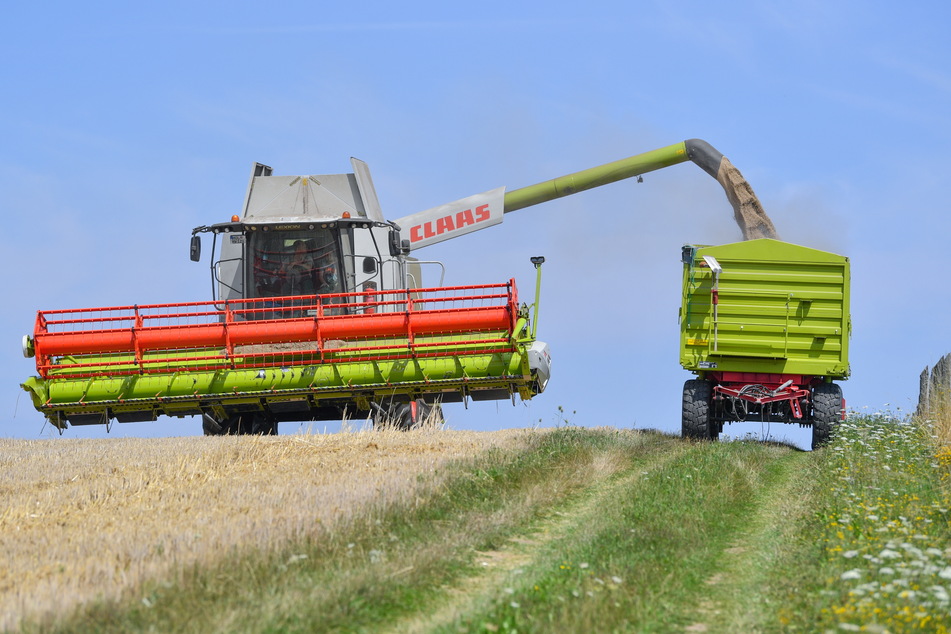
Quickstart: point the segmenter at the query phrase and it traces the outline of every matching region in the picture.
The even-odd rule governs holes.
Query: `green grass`
[[[643,472],[635,462],[608,497],[587,512],[564,539],[550,543],[530,570],[521,576],[517,586],[482,613],[460,619],[445,632],[491,623],[502,631],[673,631],[698,620],[698,606],[708,592],[707,582],[714,573],[718,561],[751,514],[758,493],[769,487],[786,461],[800,459],[794,450],[755,443],[726,443],[710,445],[694,445],[664,464]]]
[[[815,453],[764,442],[692,443],[658,433],[566,427],[534,438],[527,450],[494,450],[452,466],[412,501],[368,509],[345,524],[266,551],[238,551],[211,566],[192,567],[134,589],[120,599],[89,604],[71,614],[24,624],[23,631],[448,632],[663,632],[674,631],[747,632],[818,631],[857,628],[942,631],[951,619],[948,600],[951,584],[948,478],[950,460],[937,450],[929,429],[883,415],[851,418],[827,449]]]
[[[812,469],[815,485],[809,514],[799,529],[798,543],[788,554],[786,568],[792,575],[793,587],[782,599],[781,619],[789,631],[928,631],[945,632],[951,625],[951,498],[947,487],[948,461],[940,458],[948,453],[937,448],[932,428],[887,413],[849,418],[828,450],[818,454]]]

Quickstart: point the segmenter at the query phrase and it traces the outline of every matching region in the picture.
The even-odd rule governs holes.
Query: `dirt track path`
[[[782,544],[792,538],[797,519],[807,510],[809,470],[802,468],[807,458],[805,453],[793,453],[781,462],[777,475],[762,488],[757,496],[754,513],[743,526],[736,526],[737,537],[723,550],[715,572],[706,579],[707,593],[699,602],[696,622],[686,628],[686,632],[759,632],[771,628],[780,606],[771,605],[765,589],[777,583],[776,566]]]
[[[559,543],[595,520],[606,501],[630,489],[639,479],[674,460],[688,450],[689,446],[685,444],[651,456],[634,467],[622,463],[621,456],[601,455],[595,460],[583,493],[572,499],[568,504],[551,509],[546,519],[531,526],[526,534],[511,538],[503,548],[477,553],[477,562],[482,570],[482,574],[464,579],[462,583],[446,592],[447,598],[433,611],[396,622],[386,631],[394,633],[422,633],[436,631],[451,624],[461,615],[478,613],[500,596],[504,596],[507,588],[515,586],[530,568],[550,560]]]
[[[709,560],[708,574],[699,593],[680,597],[681,604],[669,604],[669,609],[687,617],[686,632],[756,632],[769,630],[775,626],[779,606],[769,604],[768,591],[777,584],[777,561],[783,541],[790,539],[795,527],[795,521],[805,511],[810,473],[805,467],[809,454],[783,450],[774,455],[776,469],[770,474],[751,465],[748,475],[752,489],[756,491],[751,512],[737,517],[724,531],[732,535]],[[626,464],[607,456],[599,456],[589,473],[582,493],[549,509],[545,519],[528,527],[497,550],[475,553],[480,571],[447,589],[424,610],[390,624],[386,632],[420,632],[449,631],[458,620],[489,613],[492,604],[519,586],[547,564],[561,559],[561,553],[581,534],[598,524],[604,507],[614,498],[639,490],[639,481],[657,476],[698,448],[685,443]]]

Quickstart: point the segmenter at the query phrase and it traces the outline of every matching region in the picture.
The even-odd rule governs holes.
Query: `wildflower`
[[[848,550],[850,551],[845,551],[842,556],[850,559],[855,557],[860,553],[856,550]]]
[[[852,569],[845,572],[840,575],[840,580],[848,580],[859,579],[861,576],[861,572],[857,569]]]

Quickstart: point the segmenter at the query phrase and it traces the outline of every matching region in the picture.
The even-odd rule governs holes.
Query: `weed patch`
[[[888,413],[853,417],[842,425],[834,441],[816,461],[814,475],[816,479],[815,511],[802,530],[796,592],[787,596],[781,619],[787,629],[802,631],[829,629],[875,631],[946,631],[951,625],[951,532],[949,528],[951,500],[941,482],[947,471],[936,448],[932,429]]]

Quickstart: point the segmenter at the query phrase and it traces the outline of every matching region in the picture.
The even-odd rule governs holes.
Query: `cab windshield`
[[[284,231],[257,231],[250,234],[250,286],[253,297],[271,297],[336,293],[343,292],[339,250],[336,229],[312,229],[305,231],[294,230]]]

